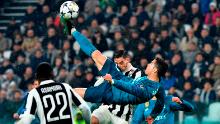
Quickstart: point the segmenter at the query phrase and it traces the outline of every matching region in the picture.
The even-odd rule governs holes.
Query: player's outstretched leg
[[[91,56],[93,60],[94,60],[99,71],[101,70],[104,64],[107,59],[107,57],[105,56],[96,48],[95,47],[85,36],[80,33],[74,28],[72,28],[71,33],[72,35],[76,40],[79,44],[81,49],[89,56]]]

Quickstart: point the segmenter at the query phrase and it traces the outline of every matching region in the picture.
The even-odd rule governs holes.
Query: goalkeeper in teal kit
[[[146,76],[139,78],[135,79],[129,78],[125,76],[117,69],[116,64],[105,56],[99,51],[95,48],[87,38],[81,34],[74,28],[71,29],[71,34],[76,40],[79,44],[81,49],[89,56],[91,56],[95,63],[98,69],[107,81],[96,87],[87,88],[87,89],[83,88],[75,89],[75,91],[79,93],[86,101],[98,103],[105,103],[109,104],[113,103],[122,104],[136,104],[143,103],[150,100],[153,96],[157,96],[157,101],[155,105],[155,109],[152,112],[150,116],[155,117],[162,111],[164,104],[164,98],[165,94],[163,88],[159,82],[161,77],[166,73],[168,67],[166,63],[162,59],[156,58],[150,63],[148,65],[145,71]],[[64,21],[64,25],[70,30],[72,25],[68,21]]]

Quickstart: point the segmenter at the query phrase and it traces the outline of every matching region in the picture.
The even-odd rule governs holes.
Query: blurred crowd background
[[[156,56],[165,59],[169,65],[169,69],[165,77],[162,81],[167,93],[184,99],[193,102],[197,107],[196,113],[186,114],[177,113],[176,122],[195,123],[206,123],[220,120],[220,48],[220,0],[75,0],[80,8],[80,13],[77,19],[76,29],[86,36],[97,48],[107,56],[111,58],[116,50],[126,49],[132,57],[132,62],[134,66],[144,70],[149,62]],[[99,74],[92,60],[81,51],[79,46],[71,36],[67,36],[63,34],[63,27],[60,23],[59,12],[59,7],[66,0],[1,0],[0,23],[5,17],[8,22],[5,29],[0,31],[0,123],[14,123],[13,115],[22,103],[22,99],[30,87],[34,79],[34,73],[37,66],[40,62],[46,61],[53,65],[55,80],[59,82],[68,82],[73,88],[80,87],[88,87],[93,86]],[[25,14],[19,18],[12,15],[7,15],[7,9],[20,2],[25,4],[16,6],[25,8]]]

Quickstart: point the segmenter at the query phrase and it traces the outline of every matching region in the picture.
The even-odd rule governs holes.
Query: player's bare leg
[[[97,50],[92,53],[92,58],[94,61],[99,71],[101,70],[104,64],[107,59],[107,57],[102,54],[99,50]]]
[[[74,88],[73,90],[77,93],[83,98],[84,98],[84,95],[87,88]]]

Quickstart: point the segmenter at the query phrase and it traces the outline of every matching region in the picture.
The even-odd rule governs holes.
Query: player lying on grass
[[[180,99],[177,97],[170,96],[166,96],[165,100],[165,104],[163,109],[162,111],[155,119],[149,118],[149,116],[151,112],[155,106],[156,101],[157,100],[153,99],[148,102],[144,104],[142,104],[137,107],[133,117],[132,124],[140,124],[143,122],[147,121],[148,124],[174,124],[174,112],[176,111],[180,111],[191,112],[195,111],[195,110],[194,106],[190,103],[184,100]]]
[[[97,50],[87,38],[81,34],[74,28],[72,28],[71,33],[76,40],[79,44],[81,49],[89,56],[91,56],[95,63],[102,76],[104,76],[109,73],[111,74],[114,80],[113,86],[108,83],[104,83],[98,86],[99,87],[94,87],[86,89],[77,89],[76,91],[87,101],[93,102],[97,102],[101,103],[102,102],[110,104],[112,103],[123,104],[136,104],[145,102],[150,100],[154,96],[158,97],[157,98],[156,106],[151,115],[153,117],[155,117],[162,111],[164,103],[164,90],[160,83],[159,84],[160,78],[164,75],[167,70],[168,66],[162,59],[156,58],[148,65],[145,71],[146,76],[140,78],[134,79],[129,78],[125,76],[117,69],[116,64],[105,56],[98,50]],[[68,21],[63,24],[70,29],[73,25]]]

